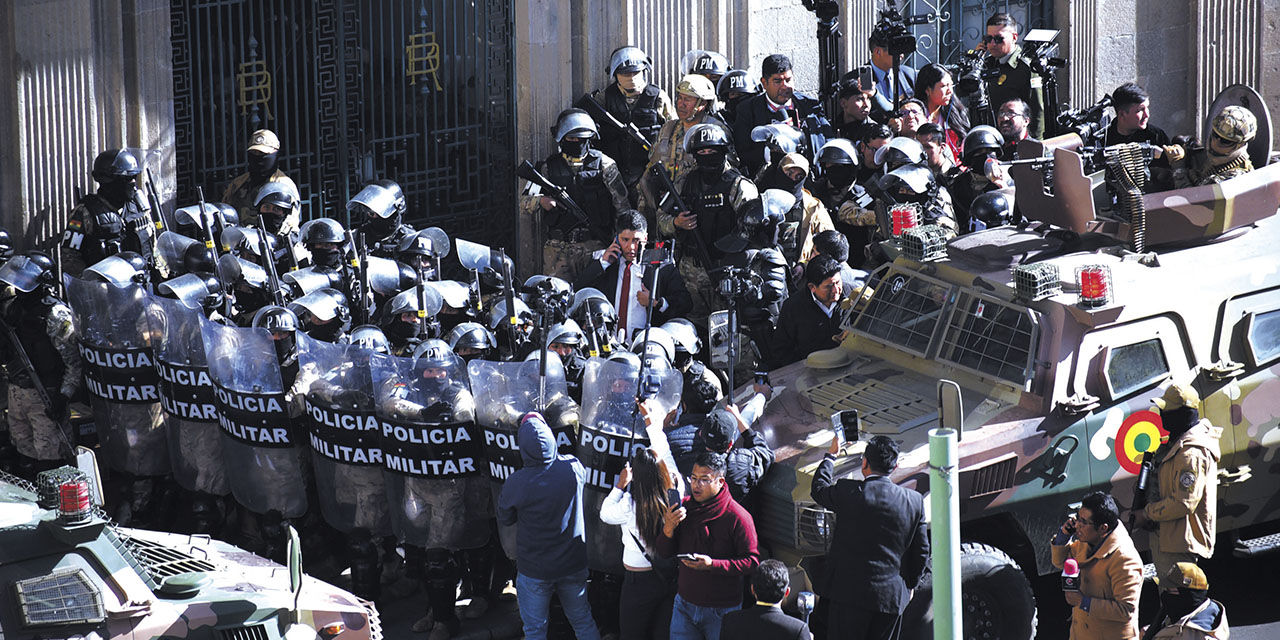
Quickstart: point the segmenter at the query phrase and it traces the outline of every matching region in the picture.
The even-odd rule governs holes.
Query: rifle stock
[[[537,185],[550,194],[557,200],[559,206],[566,210],[576,218],[582,225],[589,225],[590,221],[585,211],[571,198],[566,190],[552,182],[537,170],[529,161],[525,160],[517,168],[517,176],[529,182]]]
[[[634,142],[642,147],[647,154],[651,149],[651,144],[632,122],[625,125],[609,112],[604,106],[599,103],[591,93],[586,93],[580,101],[584,108],[595,121],[605,123],[629,138]]]

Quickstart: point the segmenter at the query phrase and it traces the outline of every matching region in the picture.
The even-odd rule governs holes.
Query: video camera
[[[1058,43],[1054,42],[1059,32],[1051,29],[1032,29],[1023,39],[1022,53],[1021,57],[1029,66],[1034,73],[1043,77],[1050,76],[1059,69],[1067,66],[1067,60],[1057,56],[1059,49]]]
[[[762,288],[763,282],[759,276],[748,268],[731,266],[723,266],[711,271],[709,275],[718,278],[716,290],[718,294],[728,301],[733,301],[739,304],[760,304],[764,299]]]
[[[888,0],[886,8],[879,10],[879,19],[871,33],[871,41],[879,43],[885,43],[886,47],[891,55],[900,56],[910,55],[917,50],[917,39],[908,27],[931,23],[936,18],[934,13],[928,13],[904,16],[892,0]],[[908,0],[903,0],[904,7]]]
[[[521,293],[529,295],[527,299],[530,309],[541,317],[545,317],[549,325],[564,322],[567,317],[567,311],[573,300],[572,291],[557,288],[552,278],[543,278],[532,285],[521,287]]]
[[[840,2],[836,0],[802,0],[803,7],[808,10],[814,12],[819,20],[834,20],[839,16],[840,8]]]
[[[963,97],[983,90],[987,82],[999,76],[999,66],[987,64],[991,57],[984,51],[976,49],[970,49],[963,54],[953,67],[952,72],[956,80],[956,93]]]
[[[1076,110],[1064,112],[1058,116],[1057,122],[1060,133],[1076,133],[1082,140],[1087,145],[1100,136],[1110,124],[1110,118],[1106,112],[1107,108],[1113,106],[1112,96],[1108,94],[1092,106]]]

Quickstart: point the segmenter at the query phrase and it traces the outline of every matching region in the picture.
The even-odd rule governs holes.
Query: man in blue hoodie
[[[558,594],[562,606],[579,640],[599,640],[599,633],[592,618],[587,597],[588,565],[582,502],[587,473],[583,465],[574,456],[557,454],[555,437],[543,417],[534,411],[523,417],[518,433],[518,442],[524,466],[508,478],[499,499],[496,516],[502,525],[518,525],[517,538],[518,572],[516,586],[525,639],[542,640],[547,637],[547,622],[552,594]]]

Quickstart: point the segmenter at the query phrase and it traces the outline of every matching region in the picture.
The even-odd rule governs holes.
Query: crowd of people
[[[561,621],[582,639],[618,632],[622,638],[809,638],[808,626],[779,608],[790,592],[787,566],[767,558],[753,521],[759,484],[775,459],[769,442],[751,426],[772,392],[764,373],[837,346],[870,272],[892,258],[879,244],[911,227],[933,225],[947,238],[1019,220],[1005,163],[1018,159],[1019,143],[1048,135],[1042,79],[1023,58],[1016,21],[996,13],[983,39],[991,111],[975,120],[946,65],[900,65],[879,31],[868,42],[870,62],[841,79],[830,119],[819,100],[795,90],[795,71],[786,55],[768,55],[756,75],[712,51],[689,52],[673,100],[653,79],[653,61],[635,46],[612,52],[608,85],[560,114],[551,128],[556,150],[528,174],[519,209],[544,233],[542,273],[519,283],[512,261],[499,251],[406,224],[407,200],[394,180],[371,181],[347,205],[353,229],[328,217],[302,222],[299,189],[279,166],[280,140],[268,129],[250,135],[247,168],[216,201],[181,207],[168,219],[138,190],[139,160],[126,150],[107,150],[92,163],[98,191],[82,199],[69,219],[58,260],[45,252],[7,253],[0,279],[12,292],[3,309],[9,372],[9,467],[28,477],[62,463],[75,439],[67,407],[88,397],[111,475],[113,516],[124,522],[222,534],[255,551],[278,557],[283,524],[303,523],[312,557],[350,571],[355,592],[374,599],[416,580],[426,588],[428,613],[414,628],[448,638],[461,628],[454,607],[459,589],[472,600],[464,615],[478,618],[514,579],[526,638],[543,638]],[[897,463],[897,443],[881,435],[868,442],[860,480],[833,480],[837,441],[817,471],[812,498],[839,516],[826,574],[814,577],[830,638],[893,638],[927,564],[929,548],[921,496],[887,481]],[[1162,399],[1166,429],[1183,432],[1158,454],[1158,478],[1142,519],[1158,529],[1155,553],[1164,604],[1160,635],[1225,628],[1225,609],[1210,599],[1197,559],[1212,553],[1217,430],[1199,418],[1193,390]],[[1054,537],[1054,564],[1080,567],[1079,589],[1064,596],[1073,607],[1072,637],[1136,638],[1140,562],[1110,496],[1094,494]],[[1172,139],[1149,123],[1149,97],[1131,82],[1111,93],[1116,117],[1099,135],[1103,144],[1146,143],[1171,186],[1217,182],[1251,169],[1244,148],[1257,129],[1252,114],[1237,106],[1215,121],[1207,147]],[[152,353],[160,394],[140,390],[138,367],[108,354]],[[590,435],[646,445],[599,457],[585,444]],[[523,375],[537,395],[501,395]],[[333,424],[372,424],[332,435]],[[187,506],[178,521],[166,520],[176,502]],[[731,397],[750,378],[753,393]]]

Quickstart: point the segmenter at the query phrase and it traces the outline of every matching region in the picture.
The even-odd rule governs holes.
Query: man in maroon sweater
[[[677,556],[681,561],[670,632],[671,640],[718,640],[723,615],[741,607],[744,580],[759,564],[756,533],[751,515],[732,498],[725,484],[725,455],[717,452],[702,452],[694,463],[690,480],[692,496],[666,515],[662,537],[657,542],[657,552],[664,557]]]

